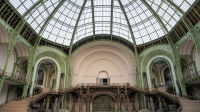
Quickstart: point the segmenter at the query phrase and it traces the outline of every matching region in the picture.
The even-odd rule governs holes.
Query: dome
[[[74,43],[86,37],[90,36],[94,36],[98,34],[102,34],[115,35],[119,37],[123,38],[138,45],[146,43],[162,37],[168,33],[162,26],[162,22],[166,27],[169,32],[176,25],[183,15],[183,13],[177,11],[176,8],[171,5],[170,2],[174,3],[178,7],[185,13],[196,0],[120,0],[68,0],[9,0],[9,2],[21,15],[25,20],[33,29],[39,36],[46,39],[56,43],[68,46],[70,45],[70,42]]]

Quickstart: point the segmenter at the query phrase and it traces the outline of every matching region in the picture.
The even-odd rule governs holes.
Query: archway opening
[[[181,68],[183,75],[183,80],[186,81],[190,79],[192,79],[196,77],[197,76],[199,75],[197,74],[194,66],[195,66],[191,59],[184,57],[185,58],[181,58]]]
[[[38,87],[47,88],[51,88],[51,89],[55,88],[56,82],[56,76],[55,78],[56,73],[57,69],[56,71],[56,66],[54,62],[50,60],[43,60],[39,65],[37,69],[36,84]]]
[[[167,85],[171,85],[172,83],[171,74],[170,69],[171,68],[167,67],[163,70],[164,80],[165,78],[165,84]]]
[[[93,103],[93,111],[96,112],[101,112],[114,111],[115,108],[114,101],[112,97],[107,95],[99,95],[95,97]]]
[[[174,84],[174,80],[173,73],[171,66],[172,66],[167,59],[163,58],[159,58],[161,57],[154,59],[151,64],[150,69],[151,80],[152,86],[153,87],[158,88],[156,87],[161,87],[165,86],[167,91],[171,93],[176,93],[176,89]]]

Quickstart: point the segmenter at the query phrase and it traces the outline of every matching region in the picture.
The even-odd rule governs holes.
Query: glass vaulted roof
[[[169,1],[170,1],[174,4],[184,12],[186,12],[195,1],[195,0],[121,0],[121,7],[119,1],[120,0],[8,0],[13,6],[25,19],[35,31],[39,35],[44,38],[57,43],[69,46],[72,39],[74,43],[86,37],[98,34],[110,34],[118,36],[132,42],[135,40],[137,45],[149,42],[165,35],[168,32],[161,26],[161,22],[165,25],[168,31],[170,31],[180,19],[183,15],[182,13],[177,11],[176,8],[171,5]],[[134,37],[132,39],[131,32],[133,32]],[[155,16],[153,12],[157,12]],[[157,18],[155,17],[159,17],[161,21]],[[152,8],[148,8],[149,5]],[[28,13],[25,15],[23,14]]]

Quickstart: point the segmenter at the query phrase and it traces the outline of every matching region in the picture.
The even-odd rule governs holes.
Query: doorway
[[[99,78],[99,83],[103,85],[108,85],[109,83],[109,78]]]
[[[106,71],[103,71],[99,72],[99,74],[97,78],[97,83],[99,83],[101,85],[106,85],[110,84],[110,79],[107,72]]]

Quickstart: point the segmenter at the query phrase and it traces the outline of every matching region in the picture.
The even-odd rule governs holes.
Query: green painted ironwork
[[[13,33],[9,39],[8,45],[8,49],[6,58],[3,70],[3,74],[1,75],[0,82],[0,93],[3,85],[3,83],[5,79],[5,75],[7,74],[5,74],[7,69],[9,58],[12,54],[13,49],[16,41],[16,39],[19,34],[19,33],[21,30],[25,22],[23,21],[19,22],[19,23],[16,27]]]
[[[92,13],[92,19],[93,31],[93,35],[95,38],[95,22],[94,9],[94,4],[93,0],[91,0]]]
[[[175,63],[177,68],[178,76],[177,74],[178,78],[179,84],[181,88],[181,91],[183,96],[187,96],[187,94],[185,86],[183,83],[182,79],[183,81],[183,78],[182,73],[180,65],[180,60],[178,52],[178,49],[176,45],[175,46],[169,36],[169,32],[167,28],[162,21],[158,15],[152,8],[145,0],[141,0],[144,4],[151,12],[161,25],[164,30],[166,33],[166,37],[170,45],[173,52]]]
[[[111,16],[110,20],[111,18],[110,23],[110,33],[111,39],[112,41],[112,37],[113,27],[113,12],[114,4],[114,0],[111,0]]]
[[[13,32],[10,38],[9,39],[8,46],[8,50],[5,63],[4,66],[3,72],[2,76],[0,80],[0,93],[3,85],[3,83],[5,79],[5,72],[7,69],[8,62],[9,58],[11,55],[15,44],[18,36],[26,22],[24,21],[26,20],[23,20],[19,22]],[[29,13],[27,12],[31,12],[33,8],[34,8],[38,5],[34,5],[32,8],[27,11],[23,17],[24,17]]]
[[[84,2],[81,8],[80,12],[78,16],[78,18],[75,25],[72,36],[70,43],[69,49],[69,53],[67,59],[67,74],[68,72],[67,77],[68,75],[67,80],[68,82],[69,80],[69,85],[71,85],[71,68],[70,63],[71,59],[72,49],[73,44],[75,35],[77,30],[78,24],[81,17],[83,11],[86,4],[87,0],[84,0]]]
[[[183,10],[181,9],[175,4],[171,1],[170,0],[166,0],[169,4],[170,2],[171,7],[172,6],[178,11],[182,14],[183,14],[183,17],[181,19],[189,31],[191,35],[193,40],[194,40],[195,45],[199,53],[200,53],[200,39],[198,37],[198,33],[197,33],[195,28],[190,21],[190,20],[187,19],[185,14]],[[197,14],[199,14],[198,12]]]
[[[26,76],[26,86],[25,84],[23,91],[23,95],[21,96],[26,97],[27,95],[28,90],[30,79],[30,78],[32,70],[32,66],[34,59],[35,53],[39,44],[41,40],[41,37],[40,36],[43,31],[43,30],[47,25],[51,19],[55,14],[57,11],[63,4],[66,0],[62,0],[56,7],[48,17],[41,28],[38,34],[39,36],[34,45],[31,49],[31,54],[28,61],[28,68]]]

